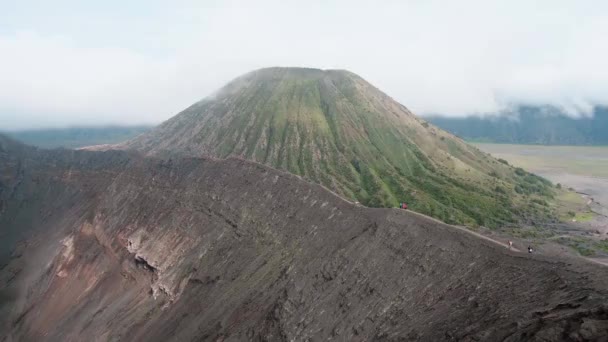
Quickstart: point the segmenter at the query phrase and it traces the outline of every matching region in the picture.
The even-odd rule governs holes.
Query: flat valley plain
[[[608,205],[608,146],[551,146],[529,145],[495,144],[479,143],[474,145],[483,151],[489,153],[498,158],[506,159],[512,165],[517,166],[544,177],[556,184],[559,183],[567,187],[571,187],[579,192],[588,194],[601,204]]]

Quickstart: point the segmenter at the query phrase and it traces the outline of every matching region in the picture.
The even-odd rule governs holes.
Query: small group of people
[[[513,241],[509,240],[508,242],[508,246],[509,250],[513,249]],[[533,251],[532,247],[531,246],[530,244],[527,248],[528,249],[528,253],[532,253]]]

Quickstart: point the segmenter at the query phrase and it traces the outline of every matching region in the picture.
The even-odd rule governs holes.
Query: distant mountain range
[[[8,132],[3,132],[7,135],[26,144],[44,148],[54,148],[58,147],[71,148],[76,148],[93,145],[118,143],[135,137],[151,129],[152,126],[140,125],[142,126],[114,126],[92,127],[78,127],[32,130],[27,130]]]
[[[553,107],[519,107],[518,109],[496,116],[472,116],[461,118],[452,118],[441,116],[430,116],[425,118],[430,122],[468,141],[523,144],[566,145],[608,145],[608,107],[596,107],[592,116],[576,118],[569,117],[560,109]]]

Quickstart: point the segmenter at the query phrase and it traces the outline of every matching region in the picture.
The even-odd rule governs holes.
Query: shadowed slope
[[[549,216],[545,208],[531,203],[531,198],[526,198],[515,192],[516,185],[524,184],[533,196],[544,197],[552,195],[547,183],[535,177],[515,174],[514,170],[447,133],[418,118],[405,108],[355,74],[346,71],[291,68],[270,68],[252,72],[234,80],[214,95],[192,106],[152,131],[126,143],[126,147],[161,156],[187,155],[192,156],[206,155],[216,157],[238,156],[297,174],[324,185],[341,195],[373,207],[395,206],[403,200],[411,204],[411,208],[452,223],[498,225],[528,217],[537,218]]]
[[[20,232],[23,236],[0,266],[0,331],[16,340],[80,340],[94,336],[101,340],[151,341],[218,340],[413,340],[554,340],[569,336],[591,339],[602,337],[608,317],[605,269],[575,260],[545,260],[540,256],[516,255],[492,243],[416,214],[390,209],[374,209],[355,206],[319,186],[264,166],[241,160],[182,159],[167,161],[144,159],[121,152],[51,151],[3,147],[0,157],[2,168],[0,233]]]

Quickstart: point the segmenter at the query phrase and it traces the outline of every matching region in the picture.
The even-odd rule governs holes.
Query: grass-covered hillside
[[[161,155],[209,155],[222,158],[232,156],[249,159],[297,174],[324,185],[345,197],[373,207],[395,206],[402,201],[407,201],[411,209],[431,215],[449,223],[494,226],[526,219],[546,218],[550,215],[544,201],[552,195],[551,185],[543,179],[500,162],[450,134],[417,117],[406,108],[358,76],[348,71],[293,68],[270,68],[252,72],[233,81],[212,96],[197,103],[153,130],[127,143],[126,147]]]

